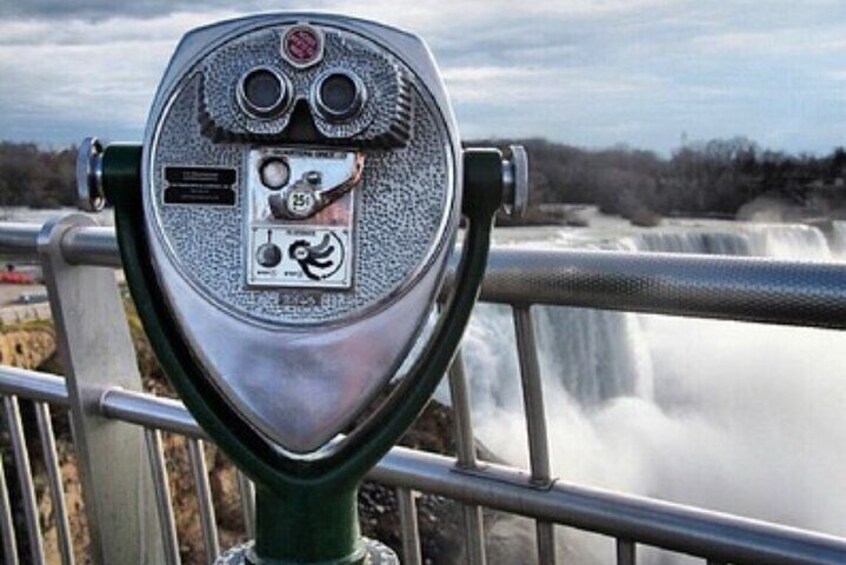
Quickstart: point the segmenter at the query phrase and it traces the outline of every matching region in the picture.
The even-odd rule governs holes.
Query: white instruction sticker
[[[253,255],[250,262],[249,284],[259,286],[314,288],[351,288],[350,232],[348,228],[299,225],[277,225],[270,227],[254,227],[251,234],[251,247]]]

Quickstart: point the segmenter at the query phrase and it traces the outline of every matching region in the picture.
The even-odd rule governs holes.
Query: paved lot
[[[37,296],[46,295],[47,291],[43,285],[38,285],[4,284],[0,283],[0,308],[12,304],[17,304],[18,299],[24,294]]]
[[[47,294],[46,288],[42,285],[0,284],[0,323],[7,324],[13,324],[30,320],[43,320],[51,317],[48,301],[41,301],[29,303],[20,302],[20,298],[25,295],[37,297]]]

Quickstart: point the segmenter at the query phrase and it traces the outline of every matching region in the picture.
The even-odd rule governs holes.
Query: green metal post
[[[323,493],[311,488],[294,489],[282,495],[257,484],[256,501],[257,532],[255,550],[266,563],[330,563],[341,565],[361,563],[365,556],[360,534],[357,507],[357,483],[351,487],[332,493]]]

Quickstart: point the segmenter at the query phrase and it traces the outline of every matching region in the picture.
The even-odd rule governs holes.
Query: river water
[[[846,536],[846,332],[557,307],[534,307],[554,474],[564,480],[660,498]],[[725,221],[675,220],[659,228],[635,229],[616,219],[599,217],[587,229],[508,229],[497,235],[500,243],[530,247],[589,247],[640,251],[769,256],[818,261],[846,260],[846,230],[841,223],[827,233],[804,225],[745,224]],[[528,457],[512,319],[508,307],[481,304],[465,337],[465,359],[471,390],[474,422],[479,439],[507,461],[528,468]],[[577,563],[613,563],[613,543],[609,539],[558,528],[559,553]],[[523,520],[496,522],[491,533],[492,555],[513,563],[525,551],[532,552],[532,526]],[[688,559],[648,549],[639,554],[646,563],[684,563]],[[449,397],[442,386],[439,398]]]

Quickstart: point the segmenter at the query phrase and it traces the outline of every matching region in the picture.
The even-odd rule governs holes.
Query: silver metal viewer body
[[[208,381],[246,422],[273,446],[294,458],[319,457],[390,379],[410,350],[436,298],[458,227],[461,197],[461,160],[456,125],[440,76],[424,43],[416,36],[373,23],[325,15],[284,14],[247,18],[201,28],[187,35],[176,51],[155,98],[144,139],[142,182],[147,239],[158,283],[184,337]]]

